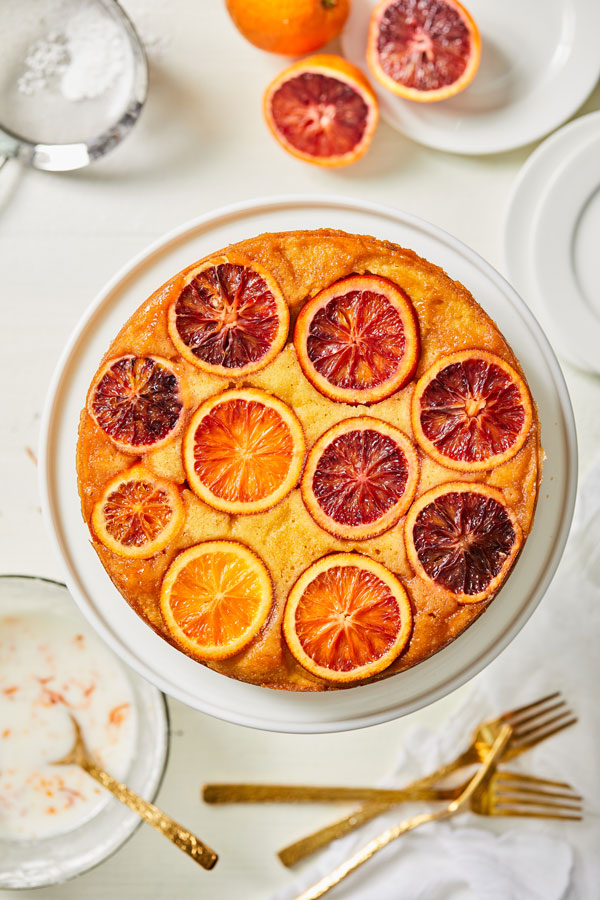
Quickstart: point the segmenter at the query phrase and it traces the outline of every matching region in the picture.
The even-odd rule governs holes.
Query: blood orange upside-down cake
[[[541,448],[537,412],[518,361],[498,329],[465,288],[412,251],[365,236],[322,230],[266,234],[219,250],[175,275],[140,306],[110,345],[91,384],[81,419],[77,460],[82,512],[102,565],[126,601],[163,638],[194,659],[226,675],[262,686],[299,691],[335,689],[398,673],[426,659],[456,638],[489,605],[507,578],[531,529],[541,474]]]

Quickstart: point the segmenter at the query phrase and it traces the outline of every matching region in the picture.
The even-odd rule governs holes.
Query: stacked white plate
[[[570,123],[544,142],[531,156],[521,171],[510,198],[504,229],[505,266],[510,279],[541,323],[558,353],[576,367],[600,374],[600,112],[595,112]]]

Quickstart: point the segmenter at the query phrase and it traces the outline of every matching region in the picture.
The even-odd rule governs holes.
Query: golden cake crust
[[[165,639],[173,643],[160,614],[159,597],[162,576],[177,553],[199,541],[222,538],[243,541],[263,559],[272,574],[275,598],[270,616],[253,642],[234,658],[207,664],[228,676],[273,688],[296,690],[334,689],[338,686],[318,679],[302,668],[290,654],[280,631],[287,592],[308,564],[327,553],[353,549],[370,556],[396,573],[409,593],[414,615],[413,631],[404,653],[379,677],[386,677],[416,664],[454,640],[490,603],[460,604],[447,593],[413,574],[406,556],[403,538],[404,517],[390,530],[376,538],[357,542],[338,540],[319,528],[305,509],[298,487],[270,511],[246,516],[232,516],[207,506],[187,487],[181,456],[182,431],[167,445],[143,456],[143,463],[155,473],[181,485],[187,520],[176,541],[149,560],[124,559],[107,550],[91,533],[93,546],[112,581],[133,609]],[[231,262],[257,261],[273,275],[289,305],[292,325],[305,300],[350,273],[382,275],[401,286],[411,299],[418,316],[422,347],[418,369],[411,383],[389,398],[368,407],[335,403],[318,393],[302,374],[290,336],[285,347],[265,369],[241,379],[243,385],[261,388],[275,394],[294,410],[304,429],[308,449],[332,425],[351,416],[377,416],[411,435],[410,402],[416,379],[440,357],[464,349],[482,349],[498,355],[522,374],[520,365],[501,333],[463,285],[410,250],[370,237],[326,229],[262,235],[214,252],[210,257],[226,255]],[[128,320],[98,365],[123,354],[158,355],[173,361],[185,381],[193,412],[203,400],[235,384],[233,380],[202,372],[179,356],[167,332],[167,308],[181,289],[186,273],[198,265],[197,261],[158,289]],[[513,458],[489,472],[457,472],[441,466],[418,450],[421,471],[416,497],[440,483],[459,480],[486,483],[502,490],[526,537],[531,529],[541,476],[541,446],[536,410],[525,444]],[[89,525],[94,505],[107,481],[136,460],[116,449],[84,408],[81,417],[77,455],[78,482],[84,519]]]

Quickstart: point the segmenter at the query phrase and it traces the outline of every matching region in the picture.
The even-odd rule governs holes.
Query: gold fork
[[[62,759],[55,761],[53,765],[76,765],[80,767],[123,803],[160,832],[179,848],[205,869],[209,870],[214,867],[218,859],[217,854],[193,834],[180,825],[151,803],[143,799],[125,785],[114,778],[95,763],[85,745],[79,724],[74,717],[70,716],[75,732],[75,738],[72,748]]]
[[[423,813],[405,820],[397,825],[387,829],[368,843],[360,850],[306,891],[294,900],[317,900],[387,845],[402,835],[432,821],[437,821],[449,818],[463,810],[480,786],[485,783],[486,776],[491,775],[511,737],[512,731],[510,725],[503,725],[485,759],[459,796],[450,802],[447,807],[434,813]]]
[[[508,711],[498,717],[481,723],[473,732],[471,744],[451,762],[406,786],[402,791],[408,793],[414,790],[418,800],[419,793],[451,775],[459,769],[482,761],[503,724],[510,724],[513,729],[513,736],[503,755],[503,762],[514,758],[577,722],[576,718],[557,691],[531,703]],[[278,855],[285,865],[292,866],[336,839],[367,823],[388,809],[390,804],[381,802],[368,802],[344,817],[283,848]],[[413,799],[412,794],[404,799]]]
[[[567,783],[539,778],[514,772],[496,771],[489,780],[474,793],[469,802],[471,811],[480,815],[491,816],[527,817],[561,819],[575,821],[582,821],[582,797]]]

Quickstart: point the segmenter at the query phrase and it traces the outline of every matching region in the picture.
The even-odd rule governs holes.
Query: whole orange
[[[226,6],[235,25],[246,39],[261,49],[290,56],[296,56],[316,50],[339,34],[349,13],[350,0],[251,0],[226,0]]]

